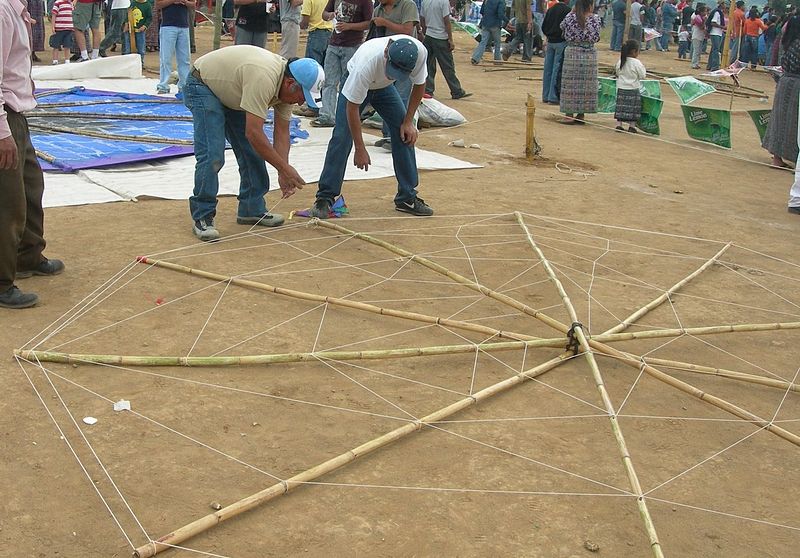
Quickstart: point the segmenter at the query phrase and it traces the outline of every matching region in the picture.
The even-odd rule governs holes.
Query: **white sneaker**
[[[215,227],[214,218],[207,217],[194,221],[193,230],[196,237],[202,241],[216,241],[221,236]]]

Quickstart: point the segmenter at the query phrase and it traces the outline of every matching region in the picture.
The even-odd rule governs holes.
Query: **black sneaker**
[[[434,212],[421,198],[415,197],[412,201],[396,202],[395,207],[396,210],[418,216],[432,216]]]
[[[375,148],[376,147],[381,147],[387,151],[391,151],[391,138],[382,138],[378,140],[374,143]]]
[[[16,286],[12,286],[7,290],[0,294],[0,307],[12,309],[22,309],[31,307],[36,305],[38,301],[38,296],[33,293],[23,293]]]
[[[321,219],[328,219],[330,214],[332,204],[328,199],[320,198],[315,201],[314,205],[310,208],[309,213],[310,217],[313,217]]]
[[[103,58],[107,57],[107,53],[106,53],[105,49],[99,49],[99,57]]]
[[[27,270],[17,271],[16,276],[17,279],[28,278],[34,275],[41,276],[52,276],[57,275],[63,272],[65,268],[64,264],[61,260],[53,259],[46,259],[33,269]]]
[[[207,217],[194,221],[193,230],[196,237],[203,241],[215,241],[221,236],[215,227],[214,218],[212,217]]]

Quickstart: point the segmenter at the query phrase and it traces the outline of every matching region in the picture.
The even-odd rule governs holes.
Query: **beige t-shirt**
[[[274,108],[276,117],[289,121],[292,114],[291,105],[281,102],[278,96],[287,62],[285,58],[259,47],[248,45],[236,45],[213,51],[195,60],[194,67],[199,71],[202,80],[220,100],[228,108],[247,112],[266,119],[268,108]]]

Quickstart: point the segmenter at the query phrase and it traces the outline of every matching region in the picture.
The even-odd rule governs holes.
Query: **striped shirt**
[[[55,32],[73,29],[73,5],[71,0],[56,0],[53,6],[52,11],[53,28]]]

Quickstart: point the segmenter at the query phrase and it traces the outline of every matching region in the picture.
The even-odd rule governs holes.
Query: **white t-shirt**
[[[630,25],[635,26],[642,26],[641,18],[641,14],[642,4],[638,2],[633,2],[631,5],[631,12]]]
[[[359,47],[347,64],[348,76],[341,92],[351,103],[361,104],[366,98],[369,90],[384,89],[395,82],[386,76],[387,57],[383,54],[390,40],[409,39],[414,43],[418,51],[418,58],[415,66],[410,75],[410,79],[413,85],[420,85],[425,83],[427,76],[427,69],[426,65],[427,51],[420,41],[407,35],[398,34],[389,37],[377,38],[367,41]]]
[[[131,3],[130,0],[113,0],[111,7],[112,11],[114,9],[127,9],[129,8]]]
[[[678,34],[678,39],[679,41],[683,41],[685,42],[689,40],[689,32],[684,30],[685,31],[680,31]]]
[[[724,29],[720,27],[716,27],[712,26],[709,34],[711,35],[724,36]],[[720,11],[715,11],[712,19],[712,23],[721,24]]]
[[[449,17],[450,13],[450,7],[449,0],[422,0],[421,6],[420,15],[425,20],[426,30],[426,35],[432,38],[443,40],[447,40],[449,37],[446,31],[443,20],[444,17]]]
[[[640,86],[640,80],[645,79],[646,75],[646,69],[642,62],[637,58],[627,58],[624,66],[620,71],[620,61],[617,61],[615,68],[617,75],[617,88],[628,90],[639,90]]]

